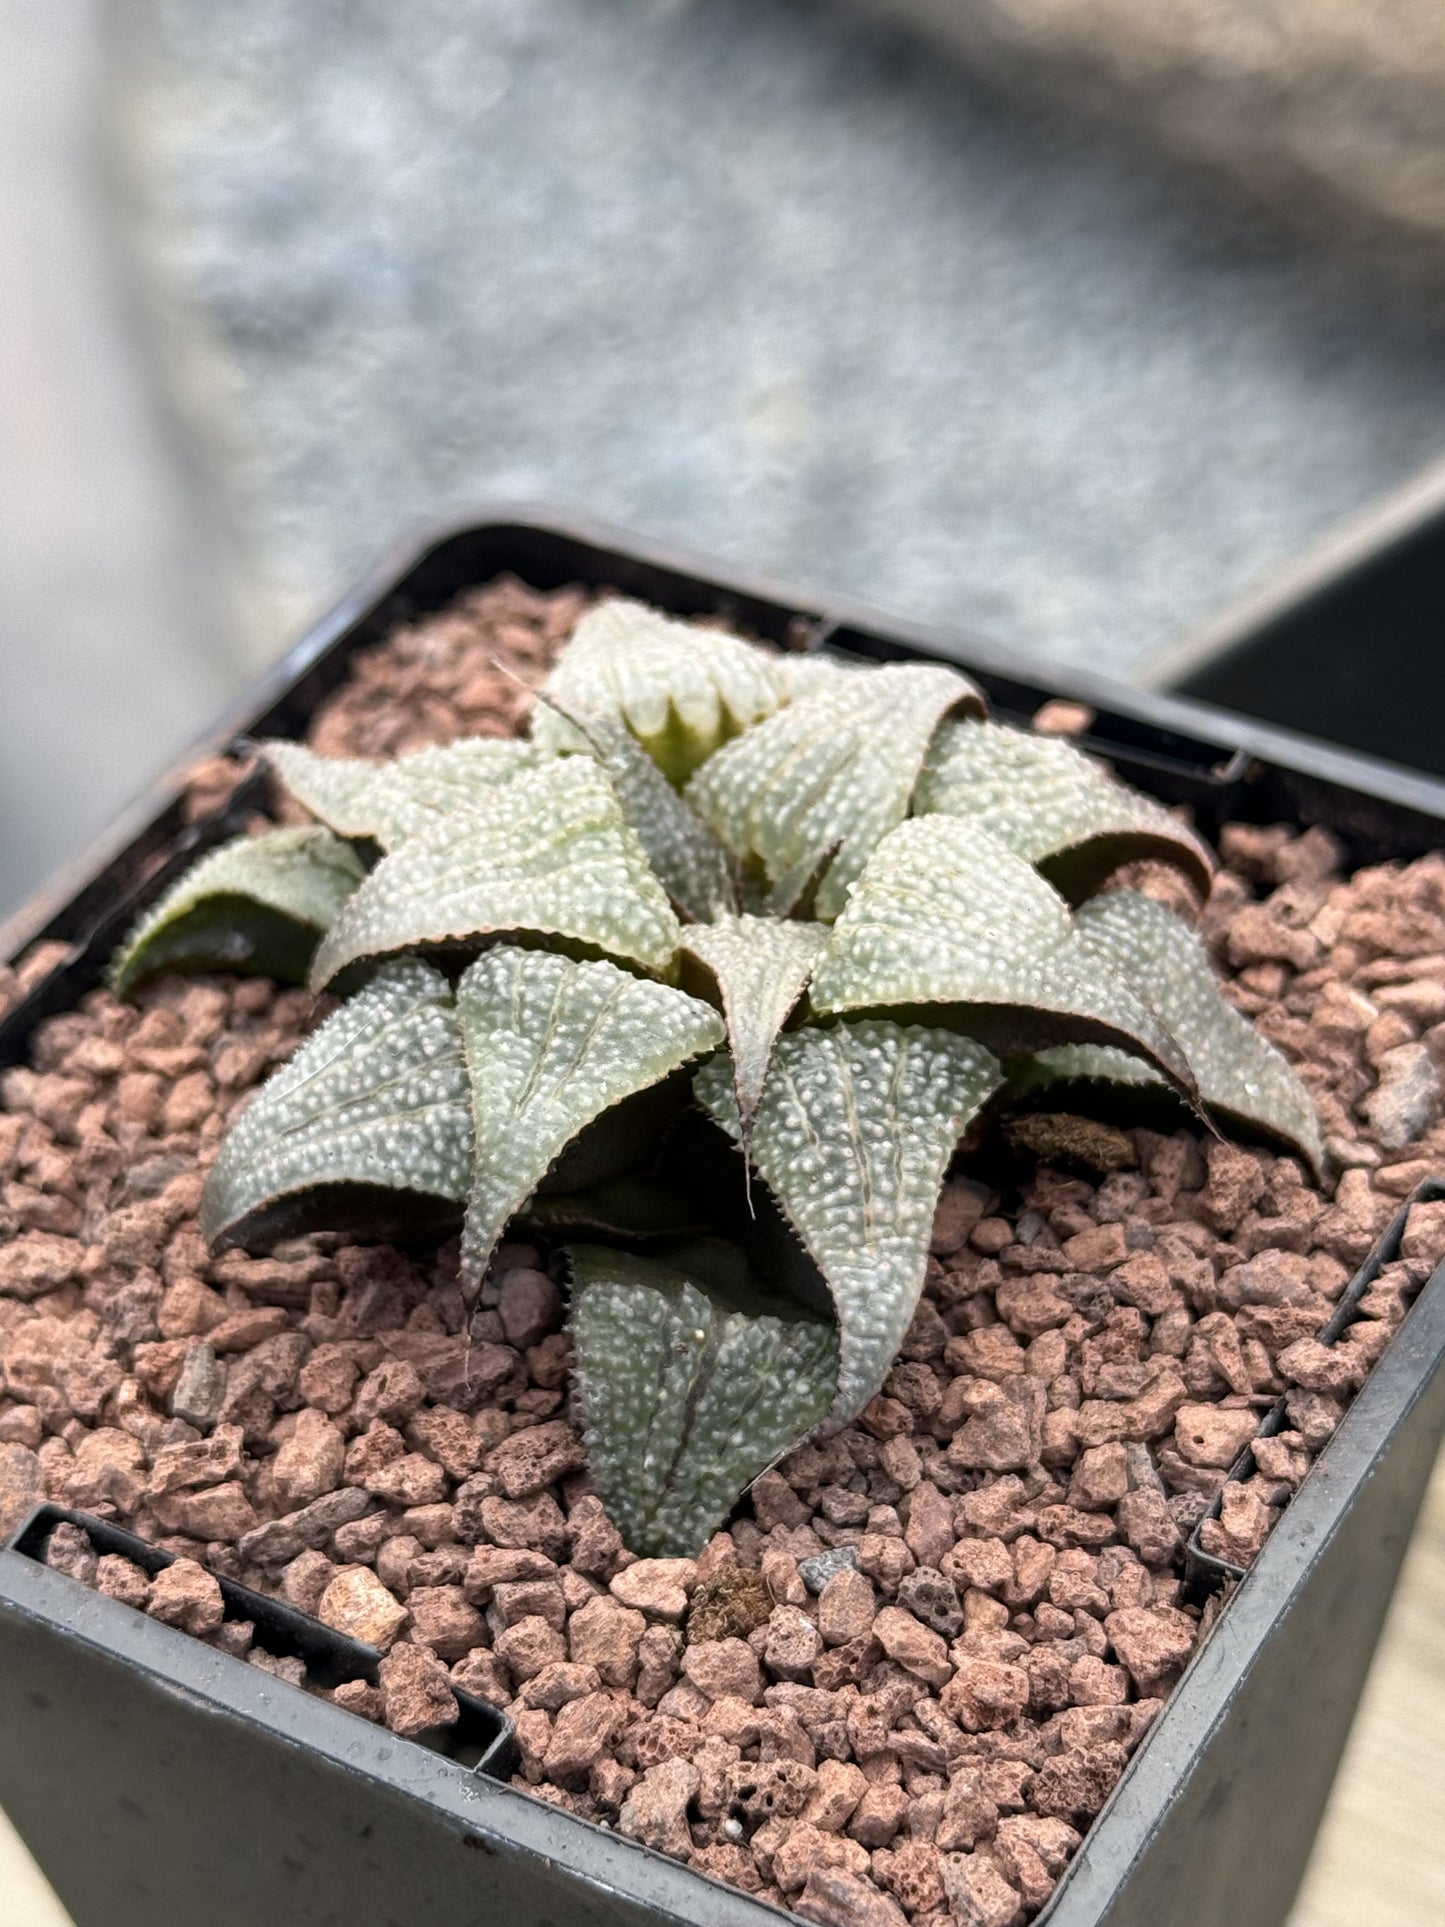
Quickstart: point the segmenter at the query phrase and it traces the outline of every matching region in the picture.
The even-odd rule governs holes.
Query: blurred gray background
[[[0,916],[97,831],[349,578],[419,517],[499,495],[552,501],[906,613],[969,624],[1026,650],[1130,676],[1380,495],[1445,456],[1445,12],[1427,0],[948,0],[422,0],[7,0],[0,8]],[[1445,1797],[1445,1476],[1415,1549],[1295,1927],[1400,1927],[1439,1915]],[[0,1917],[21,1927],[63,1920],[0,1818]]]
[[[1433,291],[1363,255],[1348,222],[1335,234],[1259,205],[1110,114],[1000,75],[896,20],[817,0],[292,0],[7,0],[0,27],[0,909],[83,843],[260,663],[418,516],[500,495],[571,504],[732,559],[1125,675],[1445,448],[1445,319]]]

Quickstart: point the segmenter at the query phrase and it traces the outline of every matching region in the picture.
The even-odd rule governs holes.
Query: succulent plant
[[[1286,1062],[1223,998],[1201,942],[1183,919],[1137,890],[1101,888],[1124,863],[1146,856],[1207,887],[1211,853],[1184,823],[1072,745],[986,719],[980,691],[954,668],[790,655],[616,599],[585,616],[536,700],[530,741],[465,740],[379,764],[324,758],[290,741],[258,746],[276,779],[318,824],[238,840],[202,860],[146,917],[116,959],[118,987],[161,969],[235,967],[300,978],[346,998],[252,1100],[226,1136],[205,1187],[201,1227],[212,1246],[259,1250],[308,1229],[405,1239],[459,1231],[462,1297],[476,1305],[497,1243],[513,1221],[546,1238],[570,1280],[579,1410],[597,1489],[635,1553],[694,1553],[750,1482],[810,1431],[853,1419],[881,1387],[920,1298],[938,1193],[964,1135],[990,1104],[1179,1106],[1320,1161],[1312,1102]]]

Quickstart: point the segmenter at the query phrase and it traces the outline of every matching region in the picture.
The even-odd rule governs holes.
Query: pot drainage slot
[[[310,1614],[215,1573],[222,1594],[225,1624],[251,1626],[251,1646],[276,1661],[301,1662],[301,1688],[319,1696],[351,1680],[376,1686],[381,1653],[373,1647],[340,1634]],[[488,1703],[454,1687],[460,1717],[452,1725],[436,1727],[415,1737],[415,1743],[490,1777],[505,1780],[516,1770],[517,1748],[512,1722]],[[45,1565],[51,1536],[58,1525],[69,1524],[83,1533],[97,1555],[115,1554],[130,1561],[152,1578],[173,1563],[174,1556],[104,1519],[46,1502],[25,1518],[10,1542],[10,1550]],[[295,1670],[294,1665],[278,1675],[287,1679]]]

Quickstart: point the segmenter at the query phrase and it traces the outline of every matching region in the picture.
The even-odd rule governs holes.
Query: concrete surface
[[[988,91],[926,46],[818,0],[413,0],[123,0],[122,122],[152,286],[200,448],[210,452],[278,626],[302,613],[419,514],[489,494],[552,499],[915,615],[952,619],[1117,672],[1211,612],[1322,530],[1445,449],[1445,320],[1382,283],[1218,207],[1193,177]]]
[[[0,914],[99,832],[134,791],[204,725],[243,670],[243,657],[228,646],[207,522],[198,510],[196,481],[160,396],[150,385],[114,248],[101,140],[104,89],[99,0],[9,0],[0,11]]]

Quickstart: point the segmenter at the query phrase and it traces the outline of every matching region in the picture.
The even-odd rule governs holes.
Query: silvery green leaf
[[[870,672],[873,665],[828,654],[822,651],[797,652],[785,650],[778,658],[777,673],[787,700],[793,702],[839,686],[849,680]]]
[[[822,1421],[832,1399],[838,1376],[837,1332],[831,1324],[788,1302],[721,1287],[682,1254],[670,1266],[619,1251],[584,1245],[570,1248],[573,1336],[589,1466],[599,1495],[628,1548],[640,1556],[695,1556],[725,1519],[743,1490]]]
[[[942,716],[959,705],[982,709],[981,699],[971,683],[947,667],[923,664],[891,664],[864,672],[845,674],[781,710],[717,752],[687,785],[686,798],[738,859],[756,861],[769,884],[802,875],[831,848],[838,847],[817,891],[816,915],[826,921],[839,915],[852,883],[881,839],[904,818],[928,744]]]
[[[705,967],[715,984],[726,1016],[736,1095],[746,1140],[762,1091],[775,1040],[806,987],[813,965],[829,933],[823,925],[745,915],[720,917],[714,922],[684,928],[681,948]]]
[[[978,822],[1036,867],[1072,901],[1080,901],[1123,862],[1146,857],[1176,865],[1201,889],[1207,889],[1213,865],[1208,850],[1190,830],[1154,800],[1122,785],[1092,758],[1068,742],[991,722],[971,719],[942,725],[932,744],[913,798],[914,815],[943,814]]]
[[[306,1230],[335,1228],[387,1236],[410,1226],[457,1222],[466,1196],[472,1162],[472,1126],[465,1068],[450,987],[440,974],[416,960],[385,964],[359,993],[330,1017],[261,1089],[228,1132],[205,1185],[200,1229],[214,1249],[238,1244],[256,1250]]]
[[[810,1000],[820,1014],[879,1008],[922,1015],[938,1005],[954,1006],[958,1022],[1005,1055],[1076,1041],[1118,1044],[1146,1056],[1192,1099],[1192,1078],[1184,1053],[1154,1010],[1078,931],[1063,898],[1027,863],[976,822],[929,815],[906,821],[878,846],[814,971]]]
[[[721,744],[774,710],[783,698],[772,653],[714,628],[674,620],[642,604],[614,598],[584,615],[544,684],[543,691],[595,713],[619,717],[672,782],[679,784]],[[533,740],[550,749],[581,748],[574,725],[539,703],[532,720]]]
[[[515,776],[485,804],[457,810],[422,829],[381,860],[334,924],[313,962],[312,987],[324,988],[347,963],[413,947],[467,944],[521,932],[565,939],[662,973],[672,965],[679,933],[677,920],[606,777],[589,757],[567,755]]]
[[[637,832],[652,869],[674,903],[688,916],[701,922],[735,906],[730,862],[722,845],[682,799],[648,753],[615,714],[593,710],[551,692],[538,697],[538,715],[551,708],[571,726],[611,780],[627,820]]]
[[[537,768],[544,754],[531,744],[497,738],[474,736],[440,747],[426,747],[386,763],[318,755],[303,744],[278,739],[259,743],[258,750],[291,795],[324,824],[346,837],[370,837],[388,851],[422,828],[460,808],[485,804],[495,791],[522,771]]]
[[[837,1309],[841,1355],[834,1418],[855,1416],[877,1391],[908,1328],[923,1285],[934,1214],[943,1177],[961,1133],[1001,1083],[1001,1067],[983,1046],[952,1031],[864,1018],[823,1029],[807,1026],[779,1037],[751,1134],[751,1158],[825,1278]],[[741,1129],[729,1064],[721,1057],[702,1067],[693,1084],[700,1103],[737,1140]]]
[[[1223,998],[1202,940],[1165,907],[1136,892],[1121,889],[1093,899],[1075,914],[1081,936],[1122,975],[1146,988],[1151,1002],[1186,1052],[1203,1101],[1223,1122],[1262,1134],[1299,1151],[1318,1172],[1323,1156],[1318,1120],[1310,1094],[1281,1053]],[[1022,1089],[1036,1089],[1063,1081],[1142,1084],[1158,1081],[1150,1066],[1118,1050],[1080,1049],[1044,1051],[1034,1065],[1023,1067]]]
[[[476,1152],[462,1245],[462,1276],[469,1286],[477,1285],[506,1222],[531,1195],[565,1147],[593,1120],[723,1041],[724,1027],[712,1008],[678,990],[643,980],[607,962],[580,963],[548,953],[503,946],[487,952],[464,974],[457,988],[457,1010],[471,1083]]]
[[[118,952],[112,967],[112,984],[119,995],[158,971],[228,970],[302,983],[318,940],[365,875],[353,851],[324,828],[283,828],[254,837],[242,836],[201,857],[137,923]]]

